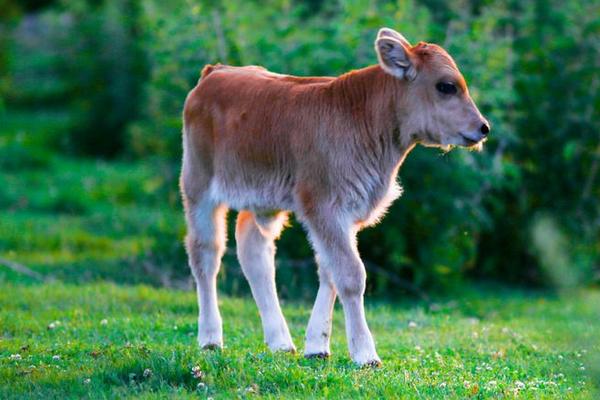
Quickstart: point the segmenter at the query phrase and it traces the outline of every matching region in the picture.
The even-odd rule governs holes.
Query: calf
[[[222,323],[217,301],[216,279],[226,242],[226,215],[228,208],[239,210],[236,229],[237,254],[260,313],[266,343],[272,351],[295,351],[295,347],[279,305],[275,285],[274,243],[285,225],[288,212],[294,212],[306,229],[316,255],[320,285],[307,329],[304,353],[308,358],[329,356],[332,312],[338,294],[344,309],[348,345],[351,358],[360,365],[381,363],[366,321],[363,305],[366,272],[357,250],[356,234],[359,230],[377,222],[400,192],[396,182],[397,172],[405,157],[416,144],[449,148],[453,146],[480,147],[490,128],[470,97],[465,81],[451,57],[439,46],[422,42],[414,46],[394,30],[382,28],[374,44],[379,64],[334,77],[298,77],[273,73],[257,66],[237,67],[218,65],[205,67],[198,85],[189,93],[184,106],[183,164],[180,182],[188,229],[186,244],[190,266],[196,282],[199,306],[198,340],[202,348],[222,347]]]

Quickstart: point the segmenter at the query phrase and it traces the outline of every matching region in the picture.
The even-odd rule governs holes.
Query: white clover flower
[[[525,388],[525,384],[524,383],[520,381],[516,381],[515,383],[515,387],[520,390]]]
[[[144,378],[148,378],[152,376],[152,370],[148,368],[146,368],[143,372],[143,376]]]
[[[102,319],[100,322],[101,325],[106,325],[108,324],[108,320],[106,319]]]
[[[62,323],[58,320],[56,320],[54,321],[49,323],[47,327],[48,330],[52,330],[58,327]]]
[[[503,350],[496,350],[498,351],[493,351],[491,355],[492,355],[493,358],[503,358],[505,354]]]
[[[199,366],[194,366],[191,371],[192,376],[197,379],[201,379],[203,377],[203,373],[200,368]]]
[[[57,361],[61,359],[60,355],[55,355],[51,358],[55,361]]]
[[[9,358],[11,359],[9,360],[16,361],[21,360],[22,358],[20,354],[11,354]]]
[[[85,378],[87,379],[84,379],[83,383],[86,385],[90,384],[91,383],[91,379],[89,378]]]
[[[245,390],[246,393],[251,393],[255,394],[258,393],[259,389],[257,384],[253,383],[252,385],[248,386]]]
[[[413,329],[417,328],[418,326],[416,322],[414,321],[409,321],[408,326],[408,328]]]
[[[466,380],[463,381],[463,386],[468,389],[468,387],[469,389],[471,385],[470,381]]]
[[[201,390],[205,389],[206,385],[202,382],[199,382],[196,387],[199,390]]]

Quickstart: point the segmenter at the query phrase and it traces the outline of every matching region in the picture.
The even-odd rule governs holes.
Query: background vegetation
[[[446,154],[422,148],[410,156],[400,175],[406,192],[379,227],[361,234],[361,252],[378,273],[370,282],[370,290],[382,293],[395,289],[394,276],[424,288],[453,284],[466,277],[493,278],[517,283],[548,284],[553,275],[544,271],[550,245],[536,229],[539,225],[563,238],[562,258],[576,281],[592,282],[598,269],[600,188],[597,177],[600,149],[599,124],[600,6],[593,1],[564,4],[556,1],[506,2],[467,1],[457,2],[284,1],[258,2],[161,2],[149,0],[99,1],[7,2],[2,30],[2,169],[20,182],[4,186],[2,199],[6,208],[14,211],[35,209],[36,202],[52,216],[79,217],[94,207],[81,180],[95,193],[104,191],[115,214],[122,199],[137,205],[152,205],[173,216],[175,224],[149,225],[145,250],[160,269],[185,270],[185,258],[180,242],[182,229],[176,183],[180,153],[180,111],[185,94],[197,82],[199,69],[206,63],[261,64],[275,71],[305,75],[335,74],[374,63],[372,40],[380,26],[393,26],[415,41],[423,39],[443,44],[454,55],[470,83],[474,98],[494,125],[494,132],[483,153],[456,151]],[[301,268],[311,263],[311,252],[297,223],[280,244],[280,262]],[[92,159],[122,161],[106,163],[107,170],[117,170],[124,159],[121,196],[113,177],[107,176],[101,189],[102,172],[96,168],[85,169]],[[54,198],[48,179],[35,195],[27,174],[42,180],[51,165],[58,173]],[[145,197],[138,193],[136,169],[145,172]],[[2,252],[18,251],[9,241],[3,241]]]
[[[97,159],[134,164],[133,170],[144,170],[148,180],[145,190],[162,212],[175,215],[168,224],[148,226],[146,253],[151,253],[160,269],[183,273],[186,262],[180,242],[183,232],[176,184],[180,157],[181,108],[184,97],[198,79],[200,69],[205,63],[259,64],[278,72],[305,75],[333,75],[375,63],[371,42],[379,26],[395,27],[413,41],[425,40],[443,44],[457,60],[482,111],[495,127],[483,153],[473,153],[459,150],[445,154],[429,149],[416,149],[399,173],[405,192],[380,226],[360,234],[361,253],[377,273],[369,282],[369,290],[382,294],[394,292],[400,279],[410,287],[432,289],[473,278],[495,279],[519,284],[548,285],[557,277],[543,263],[549,250],[542,231],[534,238],[538,224],[562,238],[565,264],[560,266],[574,283],[598,282],[600,209],[598,169],[600,161],[600,4],[596,1],[562,2],[553,0],[519,1],[384,1],[348,0],[335,2],[276,0],[265,2],[224,0],[220,2],[181,0],[165,2],[150,0],[97,1],[76,0],[15,2],[4,0],[1,34],[0,81],[2,130],[0,162],[4,171],[38,171],[42,177],[50,164],[69,157],[74,188],[63,194],[71,200],[46,198],[38,192],[38,201],[55,203],[51,212],[67,217],[84,214],[90,207],[82,180],[97,181],[96,171],[78,167]],[[312,261],[311,251],[297,223],[279,243],[280,264],[298,267],[288,273],[298,280]],[[0,198],[5,208],[20,212],[37,200],[4,184]],[[137,205],[147,204],[133,193],[140,184],[132,172],[124,187]],[[0,253],[18,250],[4,240],[0,241]]]

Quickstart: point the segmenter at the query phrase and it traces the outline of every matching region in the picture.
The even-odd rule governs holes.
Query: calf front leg
[[[353,361],[360,365],[380,365],[381,362],[376,352],[374,341],[367,325],[364,309],[363,300],[366,282],[366,271],[357,251],[356,242],[356,232],[354,226],[344,224],[330,217],[330,219],[321,218],[320,220],[308,224],[310,237],[318,257],[321,267],[330,275],[341,301],[344,310],[347,340],[350,354]],[[324,307],[314,311],[322,313],[328,309]],[[321,303],[328,306],[331,297]],[[323,297],[331,296],[330,292],[324,291]],[[319,321],[326,321],[326,316],[322,315]],[[309,324],[309,329],[314,325]]]

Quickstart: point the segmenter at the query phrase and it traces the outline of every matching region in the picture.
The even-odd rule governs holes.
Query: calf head
[[[413,47],[399,32],[386,28],[381,28],[375,43],[375,48],[380,64],[384,71],[398,79],[403,88],[397,106],[401,122],[401,130],[412,137],[415,141],[428,146],[438,146],[448,148],[453,145],[480,148],[490,130],[489,123],[481,114],[471,98],[464,78],[450,55],[438,45],[421,42]]]

